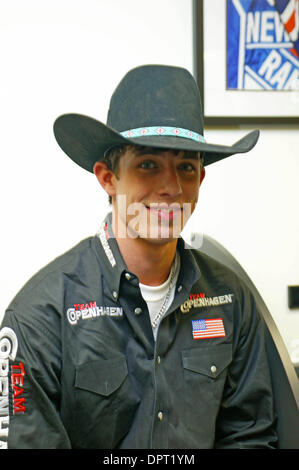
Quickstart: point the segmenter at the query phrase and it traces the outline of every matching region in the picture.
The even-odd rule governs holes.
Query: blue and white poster
[[[226,11],[227,42],[226,47],[226,90],[258,90],[285,91],[298,90],[299,80],[299,0],[227,0]]]

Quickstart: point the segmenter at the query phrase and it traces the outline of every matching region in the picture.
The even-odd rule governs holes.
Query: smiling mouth
[[[150,214],[155,216],[159,219],[157,220],[165,221],[169,221],[173,220],[181,216],[183,210],[181,206],[178,204],[167,205],[167,204],[152,203],[148,205],[146,204],[145,203],[146,210],[150,212]]]

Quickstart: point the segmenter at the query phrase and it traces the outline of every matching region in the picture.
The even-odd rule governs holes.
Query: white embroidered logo
[[[231,293],[224,295],[212,297],[205,297],[205,294],[201,293],[202,294],[190,294],[189,299],[184,302],[180,307],[182,313],[188,313],[191,308],[199,308],[216,306],[226,304],[232,303],[234,294]]]
[[[9,430],[9,391],[10,387],[9,382],[9,371],[10,373],[9,360],[14,361],[17,353],[18,345],[17,337],[14,331],[8,327],[3,327],[0,331],[0,410],[1,408],[0,417],[0,449],[7,449],[7,441]]]
[[[98,307],[95,301],[92,301],[87,303],[81,304],[74,304],[73,307],[68,309],[66,314],[68,320],[71,325],[75,325],[80,320],[85,320],[94,318],[107,316],[112,317],[123,317],[123,311],[122,307],[102,306]]]
[[[107,225],[104,223],[100,228],[99,232],[97,234],[100,240],[106,255],[112,267],[114,267],[116,265],[116,261],[110,248],[108,241],[109,236],[108,235]]]

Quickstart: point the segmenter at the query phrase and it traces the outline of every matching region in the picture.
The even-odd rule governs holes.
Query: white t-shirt
[[[172,302],[174,297],[175,289],[176,284],[180,268],[180,258],[177,252],[174,262],[174,268],[172,280],[171,279],[171,272],[169,275],[168,279],[162,284],[158,286],[151,286],[139,283],[142,295],[147,304],[149,310],[150,318],[152,324],[154,337],[156,338],[159,324],[163,316],[164,316]],[[166,305],[165,306],[163,315],[157,319],[156,318],[160,311],[163,305],[169,290],[170,289],[169,297]],[[155,319],[157,321],[154,323]]]

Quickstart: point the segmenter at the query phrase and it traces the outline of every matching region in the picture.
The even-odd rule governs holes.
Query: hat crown
[[[203,121],[200,94],[195,80],[187,70],[179,67],[155,65],[146,65],[134,69],[127,73],[115,90],[111,98],[107,121],[107,125],[120,132],[141,127],[162,126],[169,126],[187,129],[203,135]]]

